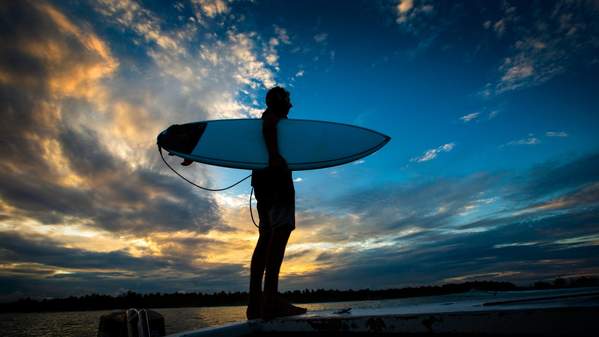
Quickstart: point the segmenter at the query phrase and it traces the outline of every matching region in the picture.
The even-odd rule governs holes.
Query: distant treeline
[[[198,293],[151,293],[141,294],[129,291],[116,296],[93,294],[77,297],[38,300],[26,298],[13,302],[0,304],[0,312],[31,312],[101,310],[124,309],[133,307],[140,308],[197,307],[235,305],[243,305],[247,303],[248,297],[248,292],[219,292],[210,294]],[[372,290],[368,289],[356,290],[327,290],[323,289],[313,290],[306,289],[285,292],[284,296],[294,303],[302,303],[371,300],[444,295],[474,291],[504,291],[585,287],[599,286],[599,278],[593,277],[583,277],[572,279],[558,278],[551,282],[537,282],[528,287],[519,287],[510,282],[480,281],[430,286],[411,287],[396,289]]]

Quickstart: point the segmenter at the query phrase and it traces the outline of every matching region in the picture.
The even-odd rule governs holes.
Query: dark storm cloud
[[[214,291],[229,287],[233,289],[239,289],[244,271],[242,264],[210,264],[194,265],[193,260],[199,256],[190,254],[193,248],[197,249],[212,240],[197,238],[175,238],[169,246],[178,249],[166,248],[164,254],[157,256],[149,256],[135,257],[124,251],[100,252],[92,252],[81,249],[63,247],[59,242],[49,240],[45,237],[29,235],[25,238],[22,234],[11,232],[2,232],[0,236],[0,263],[18,265],[8,269],[4,269],[0,277],[1,297],[6,297],[13,293],[26,293],[34,296],[62,296],[93,292],[116,293],[128,289],[139,291],[150,291],[209,290]],[[57,269],[63,272],[56,273]]]
[[[311,250],[309,249],[305,249],[303,250],[302,250],[290,253],[286,253],[285,255],[285,259],[289,261],[290,260],[291,260],[303,257],[311,253]]]
[[[0,263],[14,266],[10,268],[3,268],[0,278],[0,300],[6,301],[18,298],[24,294],[35,297],[51,297],[97,293],[106,293],[115,294],[128,290],[143,292],[158,291],[169,292],[182,291],[215,291],[225,289],[238,289],[243,287],[245,267],[240,264],[194,264],[194,260],[202,256],[196,253],[205,244],[219,244],[213,240],[201,238],[172,238],[162,244],[163,252],[160,256],[148,256],[136,257],[124,251],[100,252],[93,252],[81,249],[63,247],[61,243],[40,235],[1,232],[0,237]]]
[[[40,12],[36,10],[32,10],[32,6],[26,1],[7,1],[0,4],[0,15],[2,19],[0,22],[0,36],[3,46],[0,50],[0,68],[2,72],[17,75],[24,79],[32,79],[37,78],[41,80],[29,82],[33,85],[28,89],[37,89],[36,92],[45,91],[47,84],[44,80],[47,76],[47,70],[42,60],[23,51],[21,48],[24,41],[39,39],[46,34],[55,36],[59,34],[56,26],[46,17]]]
[[[86,175],[92,175],[96,172],[101,173],[106,173],[112,170],[116,170],[124,163],[120,163],[107,152],[103,148],[99,143],[95,131],[83,126],[79,132],[69,128],[64,128],[60,133],[58,138],[62,146],[62,150],[65,156],[68,157],[71,168],[80,173]]]
[[[599,181],[599,153],[593,153],[569,162],[555,161],[546,162],[533,168],[527,175],[521,179],[525,180],[522,190],[517,191],[520,196],[530,197],[534,198],[540,196],[550,195],[553,193],[579,187],[586,184]]]
[[[213,266],[209,269],[199,270],[194,271],[195,276],[147,275],[141,277],[137,274],[112,272],[78,272],[71,274],[60,274],[49,277],[28,277],[23,275],[10,277],[0,276],[0,301],[11,301],[26,296],[36,298],[78,296],[93,293],[111,294],[116,295],[130,290],[142,293],[155,292],[165,292],[170,293],[180,291],[193,292],[191,291],[213,292],[225,290],[238,290],[245,287],[245,278],[242,274],[244,269],[242,265],[225,265],[221,266]]]
[[[3,145],[0,150],[5,161],[19,163],[23,169],[33,173],[42,173],[47,170],[43,160],[39,160],[40,152],[39,146],[27,135],[52,135],[53,122],[59,122],[56,118],[56,114],[45,106],[50,98],[50,80],[53,75],[67,73],[74,64],[91,65],[99,62],[99,56],[85,47],[81,41],[71,34],[65,34],[53,20],[37,6],[41,4],[27,1],[8,1],[0,3],[0,37],[2,44],[0,51],[0,71],[6,79],[0,82],[0,98],[3,103],[0,108],[2,123],[0,127]],[[60,54],[60,62],[56,62],[52,53]]]
[[[35,238],[27,237],[17,233],[5,232],[0,232],[0,257],[3,263],[28,262],[33,262],[49,266],[61,268],[108,269],[124,269],[132,271],[148,271],[169,266],[169,262],[149,257],[136,258],[123,251],[115,251],[103,253],[99,252],[93,252],[80,249],[62,247],[59,242],[53,241],[41,236]]]
[[[91,182],[100,181],[89,190],[78,188],[61,186],[38,176],[22,177],[9,173],[0,178],[2,195],[5,201],[20,209],[23,215],[32,217],[44,223],[58,223],[69,215],[92,220],[92,226],[114,231],[125,232],[147,233],[157,230],[169,230],[186,229],[205,231],[219,226],[221,222],[217,205],[205,196],[197,196],[190,187],[171,176],[167,176],[142,168],[132,171],[122,162],[111,156],[94,137],[92,131],[78,132],[64,129],[59,138],[65,149],[65,156],[77,171],[80,176]],[[153,192],[159,196],[150,197]]]
[[[599,249],[599,245],[579,245],[574,242],[569,243],[563,239],[579,238],[596,232],[594,226],[599,220],[598,208],[592,208],[587,210],[576,213],[550,215],[539,219],[505,219],[503,223],[495,228],[481,233],[471,233],[464,235],[458,235],[436,242],[435,245],[447,246],[452,248],[444,252],[441,257],[437,256],[437,265],[444,266],[444,270],[455,268],[455,273],[470,273],[474,270],[492,269],[492,265],[501,265],[505,268],[513,268],[533,274],[551,266],[534,266],[538,261],[547,260],[574,260],[589,266],[595,266],[599,261],[597,253]],[[563,269],[561,273],[575,273],[574,264]]]
[[[2,143],[0,154],[3,160],[0,166],[2,170],[2,196],[7,199],[6,194],[13,194],[18,204],[28,197],[43,199],[43,190],[29,195],[26,190],[19,194],[18,188],[3,188],[8,184],[16,185],[20,182],[26,185],[44,184],[54,178],[48,162],[42,158],[42,151],[39,140],[53,136],[54,123],[60,122],[54,110],[50,111],[46,105],[50,99],[51,94],[49,86],[50,71],[57,71],[54,64],[50,64],[49,56],[42,53],[31,52],[30,48],[38,48],[42,50],[54,42],[68,61],[85,63],[90,62],[93,57],[79,41],[62,33],[55,22],[28,1],[12,1],[0,3],[0,12],[2,28],[0,34],[3,46],[0,50],[0,72],[9,80],[0,82],[0,99],[3,103],[0,107],[2,121],[0,128]],[[50,187],[47,194],[55,194]],[[59,64],[58,67],[66,67],[66,64]],[[66,207],[60,204],[59,209]]]
[[[181,271],[191,270],[195,271],[199,269],[198,265],[191,267],[191,265],[199,260],[205,261],[206,252],[208,251],[208,247],[211,249],[220,248],[224,247],[224,243],[219,241],[207,238],[189,237],[178,237],[176,238],[169,238],[160,241],[161,258],[171,261],[181,261]],[[187,263],[187,266],[182,265]]]

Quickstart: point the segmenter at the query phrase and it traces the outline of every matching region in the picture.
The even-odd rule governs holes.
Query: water
[[[24,337],[28,336],[43,337],[96,337],[100,316],[112,311],[79,311],[77,312],[38,313],[8,313],[0,314],[0,336],[7,337]],[[526,297],[554,295],[576,292],[584,292],[585,289],[567,289],[562,290],[505,292],[500,293],[484,292],[471,292],[460,294],[413,298],[370,301],[340,302],[301,304],[310,311],[335,310],[351,307],[355,309],[362,308],[382,308],[431,303],[449,303],[472,300],[489,300]],[[152,309],[164,315],[166,325],[166,333],[170,334],[187,330],[220,325],[245,319],[245,306],[225,306],[221,307],[187,308],[164,308]]]
[[[39,313],[10,313],[0,314],[0,336],[7,337],[24,337],[28,336],[43,337],[96,337],[100,316],[112,311],[80,311],[78,312]],[[227,323],[245,320],[245,306],[224,306],[222,307],[183,308],[163,308],[153,309],[164,316],[166,325],[166,333],[168,334],[205,327],[221,325]],[[384,306],[387,301],[397,302],[397,300],[385,300],[383,301],[369,301],[301,304],[311,310],[332,310],[349,307],[371,307]]]

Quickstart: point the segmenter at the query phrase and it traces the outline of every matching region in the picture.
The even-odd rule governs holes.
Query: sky
[[[101,0],[33,1],[0,2],[0,156],[0,301],[102,293],[115,295],[125,291],[148,292],[236,291],[247,290],[250,256],[258,234],[249,215],[249,181],[219,194],[197,190],[170,172],[161,161],[155,145],[157,134],[171,124],[223,118],[260,118],[267,89],[279,84],[290,90],[293,106],[289,118],[325,120],[360,125],[393,137],[379,152],[348,165],[295,173],[297,227],[290,240],[281,273],[281,290],[312,288],[375,289],[479,280],[509,281],[522,284],[561,277],[599,275],[599,38],[599,1],[425,1],[411,0],[335,1],[232,1],[218,0],[164,1]],[[212,188],[228,186],[250,172],[196,164],[178,169],[194,181]]]

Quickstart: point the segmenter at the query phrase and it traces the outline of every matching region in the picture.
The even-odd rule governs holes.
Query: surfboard
[[[268,166],[268,154],[262,131],[262,119],[227,119],[204,121],[170,126],[159,134],[157,138],[158,146],[171,154],[186,159],[206,164],[239,169],[260,169]],[[287,162],[289,169],[296,171],[317,169],[340,165],[358,160],[377,151],[390,141],[390,137],[379,132],[353,125],[324,121],[293,119],[281,119],[277,125],[279,151]]]

